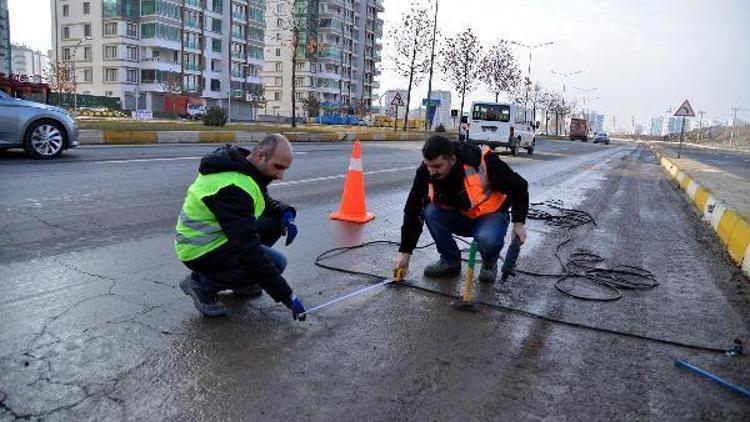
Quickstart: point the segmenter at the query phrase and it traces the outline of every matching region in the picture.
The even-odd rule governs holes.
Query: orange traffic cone
[[[370,221],[375,218],[375,215],[367,211],[365,193],[364,175],[361,158],[360,143],[356,138],[353,148],[348,171],[341,200],[339,211],[335,212],[330,215],[331,219],[360,223],[365,223]]]

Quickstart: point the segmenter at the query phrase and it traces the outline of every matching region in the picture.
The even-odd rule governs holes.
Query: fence
[[[98,96],[82,94],[78,94],[76,99],[73,94],[52,92],[49,96],[49,104],[66,108],[74,108],[74,105],[77,103],[78,108],[105,108],[111,110],[120,110],[121,106],[120,99],[118,98],[103,96]]]

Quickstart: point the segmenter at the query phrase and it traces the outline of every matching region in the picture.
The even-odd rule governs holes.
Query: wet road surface
[[[750,401],[672,365],[681,358],[741,384],[750,384],[748,360],[572,327],[491,308],[472,314],[452,310],[449,298],[407,287],[382,289],[310,316],[305,323],[293,322],[289,311],[266,296],[248,301],[226,296],[229,318],[203,319],[176,285],[188,273],[173,255],[172,231],[186,188],[194,177],[199,158],[213,146],[85,147],[69,151],[61,161],[37,162],[12,153],[0,156],[0,207],[4,216],[0,232],[0,318],[3,322],[0,350],[0,420],[23,418],[54,420],[458,420],[582,420],[685,419],[746,420]],[[532,202],[558,199],[592,214],[598,223],[575,230],[570,249],[584,247],[606,257],[608,263],[641,266],[653,272],[661,285],[650,291],[627,291],[619,302],[587,302],[560,295],[551,279],[518,275],[505,284],[476,285],[478,299],[575,323],[718,348],[729,347],[736,336],[747,340],[750,326],[747,280],[732,266],[713,233],[704,227],[647,150],[626,142],[607,146],[559,141],[541,141],[534,156],[505,157],[529,182]],[[313,266],[314,257],[327,249],[375,240],[398,240],[403,205],[419,156],[419,143],[365,143],[363,149],[369,209],[378,217],[366,226],[330,221],[328,215],[338,204],[351,144],[295,144],[298,155],[284,182],[271,187],[271,195],[297,206],[300,235],[290,247],[278,247],[290,260],[285,276],[308,308],[374,282],[370,279],[333,272]],[[561,268],[552,254],[563,233],[538,221],[529,221],[530,238],[518,263],[522,269],[556,274]],[[397,247],[377,245],[332,258],[326,263],[387,276]],[[462,277],[439,280],[423,279],[420,269],[437,256],[433,247],[415,252],[409,281],[421,287],[452,295],[461,292]],[[431,240],[425,229],[421,244]]]

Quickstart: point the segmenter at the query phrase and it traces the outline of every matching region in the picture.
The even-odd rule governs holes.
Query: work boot
[[[437,277],[454,276],[460,274],[461,268],[461,263],[449,263],[441,259],[434,263],[427,265],[424,270],[424,275],[428,277]]]
[[[198,276],[196,272],[184,278],[179,284],[185,294],[192,297],[194,305],[202,314],[209,317],[224,316],[227,314],[227,309],[223,304],[217,301],[217,292],[213,289],[201,285],[197,280]]]
[[[247,285],[233,289],[233,294],[238,296],[249,297],[257,297],[261,295],[263,291],[261,287],[256,283],[249,283]]]
[[[491,283],[496,281],[497,273],[497,262],[495,261],[493,262],[483,262],[479,275],[478,280],[482,282]]]

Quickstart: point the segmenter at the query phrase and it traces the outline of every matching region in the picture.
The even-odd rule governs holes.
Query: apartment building
[[[48,71],[49,61],[47,56],[39,51],[32,49],[24,45],[11,44],[11,72],[14,74],[31,76],[33,81],[44,82]]]
[[[302,101],[312,94],[321,102],[321,115],[350,114],[360,103],[370,108],[372,104],[373,92],[379,88],[377,64],[381,61],[383,20],[377,16],[384,11],[382,0],[267,0],[268,17],[265,44],[265,64],[262,75],[268,101],[264,114],[286,118],[291,117],[292,101],[292,84],[295,84],[297,116],[302,117],[306,115]],[[292,81],[293,27],[295,22],[300,29],[295,77]]]
[[[253,84],[261,84],[265,23],[265,0],[52,0],[52,60],[68,63],[73,70],[78,92],[82,94],[101,95],[120,98],[123,110],[145,109],[162,112],[165,108],[164,97],[169,94],[181,94],[203,99],[206,104],[226,106],[231,95],[232,119],[250,120],[255,118],[255,112],[247,100]]]
[[[7,75],[11,73],[12,66],[11,61],[10,23],[9,21],[8,0],[0,0],[0,72]]]

